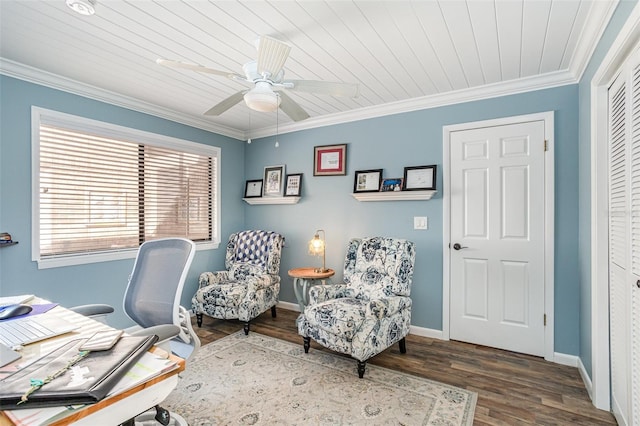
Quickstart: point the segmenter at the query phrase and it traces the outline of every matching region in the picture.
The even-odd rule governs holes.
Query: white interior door
[[[449,142],[450,158],[450,338],[539,356],[545,356],[545,163],[545,121],[539,120],[489,127],[485,127],[451,132]]]

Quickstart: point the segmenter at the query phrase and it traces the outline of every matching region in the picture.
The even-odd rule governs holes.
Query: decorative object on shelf
[[[286,185],[285,192],[284,196],[300,196],[301,192],[302,173],[298,173],[296,174],[288,174],[286,177]]]
[[[402,190],[403,182],[403,178],[384,178],[381,185],[380,190],[382,192],[396,191],[400,191]]]
[[[257,180],[248,180],[246,181],[244,198],[251,198],[262,197],[262,193],[263,179]]]
[[[427,165],[425,166],[420,166],[404,167],[404,183],[403,190],[407,191],[416,190],[436,190],[436,173],[437,165]]]
[[[13,242],[12,237],[9,233],[5,232],[1,232],[3,233],[0,233],[0,247],[3,247],[18,244],[18,241],[14,241]]]
[[[340,145],[332,145],[318,146],[314,147],[314,176],[346,175],[346,144],[342,144]]]
[[[280,165],[278,166],[271,166],[265,167],[264,172],[263,196],[268,197],[283,197],[285,165]]]
[[[382,181],[382,169],[373,169],[371,170],[361,170],[355,172],[354,187],[353,193],[364,192],[379,192]]]
[[[325,231],[319,228],[316,232],[312,240],[309,241],[308,249],[310,254],[316,256],[322,256],[322,267],[314,269],[314,272],[319,273],[324,273],[328,271],[325,265]],[[320,238],[319,233],[322,232],[322,239]]]

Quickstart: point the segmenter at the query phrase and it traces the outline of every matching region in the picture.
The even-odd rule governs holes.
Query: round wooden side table
[[[317,268],[309,267],[302,267],[288,270],[288,275],[294,279],[293,284],[294,292],[298,301],[301,313],[304,312],[304,307],[309,304],[308,295],[308,291],[310,287],[321,284],[323,280],[332,277],[336,272],[332,269],[328,269],[324,272],[316,272]]]

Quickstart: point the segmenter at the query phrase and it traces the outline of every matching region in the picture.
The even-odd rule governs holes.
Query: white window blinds
[[[217,232],[217,187],[218,149],[191,148],[192,143],[181,141],[173,144],[164,137],[91,121],[84,123],[77,117],[73,120],[63,119],[41,115],[37,128],[39,153],[38,174],[39,260],[55,257],[135,249],[146,240],[178,236],[198,242],[212,242]]]

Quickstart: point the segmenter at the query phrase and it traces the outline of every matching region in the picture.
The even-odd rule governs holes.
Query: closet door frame
[[[595,406],[600,409],[610,411],[610,356],[609,325],[608,213],[608,89],[620,69],[640,42],[640,3],[632,12],[591,81],[591,242],[591,376],[585,369],[584,365],[580,365],[581,374]]]

